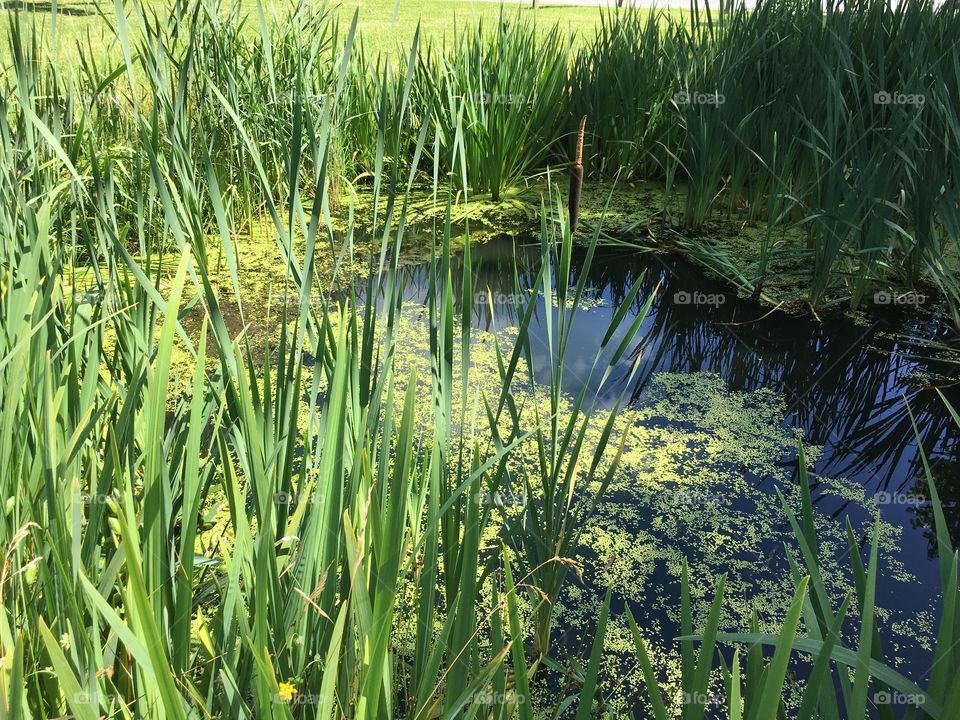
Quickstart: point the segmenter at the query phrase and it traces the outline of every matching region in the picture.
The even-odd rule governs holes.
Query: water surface
[[[642,405],[653,378],[660,373],[715,373],[733,391],[775,390],[786,400],[785,426],[802,428],[806,443],[823,447],[809,482],[819,510],[842,524],[846,517],[863,522],[864,507],[820,490],[821,478],[845,478],[862,487],[868,499],[878,504],[883,519],[903,529],[898,557],[916,580],[908,591],[881,573],[877,603],[906,617],[931,610],[940,587],[920,447],[928,452],[955,541],[960,537],[960,445],[956,426],[935,390],[939,389],[959,408],[958,366],[934,358],[924,346],[902,338],[913,336],[942,341],[950,337],[946,324],[887,306],[857,322],[843,315],[822,320],[787,315],[740,297],[676,256],[603,248],[594,257],[587,280],[587,300],[573,327],[564,376],[564,389],[573,395],[582,389],[607,326],[638,277],[644,284],[630,311],[634,316],[659,286],[655,301],[637,336],[637,342],[604,386],[600,401],[608,406],[623,393],[630,403]],[[516,324],[515,274],[523,287],[531,285],[540,259],[540,246],[502,238],[472,248],[474,298],[457,293],[458,305],[472,313],[474,327],[494,331]],[[546,378],[550,365],[544,321],[548,310],[541,297],[532,329],[534,377]],[[923,647],[900,644],[901,670],[922,686],[928,678],[930,655]],[[412,264],[402,269],[405,300],[424,303],[429,291],[429,268]],[[574,282],[581,277],[584,252],[574,254]],[[778,459],[796,478],[795,457]],[[773,483],[759,476],[752,481],[772,494]],[[907,411],[908,404],[916,421],[917,434]],[[778,541],[771,543],[770,554],[778,553]],[[595,374],[590,391],[595,392],[599,374]],[[661,572],[653,577],[668,582]]]

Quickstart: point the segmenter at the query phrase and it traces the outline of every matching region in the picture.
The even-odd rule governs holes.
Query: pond
[[[878,513],[884,525],[878,602],[889,662],[917,683],[927,680],[939,579],[920,447],[929,454],[952,532],[960,528],[960,454],[957,428],[936,391],[937,386],[955,406],[960,404],[955,378],[960,367],[940,358],[906,336],[936,340],[948,332],[936,320],[887,306],[874,317],[818,319],[785,315],[743,298],[676,256],[600,247],[589,269],[587,297],[574,323],[563,387],[572,396],[580,391],[613,313],[621,306],[633,281],[642,277],[643,287],[629,313],[636,314],[659,285],[657,296],[637,336],[636,346],[624,357],[598,398],[609,409],[622,394],[628,405],[619,412],[640,431],[607,498],[583,539],[584,585],[573,582],[555,623],[565,652],[578,653],[595,616],[602,588],[613,585],[619,603],[628,603],[665,660],[677,630],[679,557],[689,558],[695,599],[703,611],[719,573],[729,572],[726,629],[742,630],[755,608],[771,629],[792,592],[784,545],[791,545],[790,529],[773,488],[787,492],[797,483],[796,440],[799,431],[812,459],[809,480],[822,534],[821,551],[836,576],[827,581],[837,599],[850,584],[843,524],[849,517],[865,555],[872,520]],[[456,299],[472,313],[474,328],[497,333],[516,324],[515,272],[522,286],[531,284],[540,259],[540,245],[501,237],[472,248],[474,297]],[[545,377],[551,364],[546,349],[546,308],[541,297],[532,326],[533,377]],[[429,267],[417,264],[402,267],[404,299],[411,304],[425,304],[429,287]],[[608,639],[608,670],[617,668],[617,652],[628,658],[626,627],[614,627]],[[626,672],[619,701],[631,706],[641,686],[636,675]],[[574,256],[574,281],[583,273],[583,251]],[[916,418],[919,444],[906,406]]]

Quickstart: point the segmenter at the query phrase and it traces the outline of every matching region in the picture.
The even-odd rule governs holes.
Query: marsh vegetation
[[[88,38],[67,49],[29,12],[9,21],[0,84],[0,717],[59,718],[666,718],[739,720],[949,717],[960,702],[956,455],[957,203],[960,13],[919,0],[819,5],[785,1],[683,14],[611,12],[582,38],[527,11],[460,26],[444,41],[413,28],[409,44],[373,51],[353,18],[305,3],[279,9],[199,0],[163,8],[135,3],[97,10],[110,47]],[[565,177],[575,156],[583,198],[569,209]],[[902,297],[924,298],[902,315]]]

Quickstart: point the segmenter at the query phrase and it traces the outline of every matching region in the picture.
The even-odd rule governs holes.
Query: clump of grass
[[[469,187],[474,193],[487,194],[496,202],[501,199],[502,192],[532,170],[538,168],[549,155],[560,135],[563,119],[561,110],[566,106],[568,61],[573,41],[555,26],[545,33],[538,32],[532,21],[509,17],[504,11],[494,29],[489,32],[481,25],[461,30],[454,43],[436,56],[436,61],[423,76],[430,93],[435,122],[447,149],[442,157],[444,165],[465,189]]]
[[[781,244],[780,258],[807,268],[808,302],[817,307],[842,292],[855,307],[889,285],[909,289],[926,280],[938,281],[947,297],[953,296],[941,258],[957,254],[950,242],[958,160],[954,138],[956,107],[945,103],[956,83],[956,56],[960,17],[955,7],[918,0],[892,5],[881,0],[821,4],[786,0],[762,3],[749,11],[742,5],[695,8],[685,20],[624,12],[610,13],[593,42],[580,51],[572,77],[574,106],[596,118],[597,170],[609,176],[664,180],[669,192],[678,181],[685,183],[679,231],[696,239],[711,218],[724,214],[743,222],[766,222],[774,234],[800,239]],[[766,244],[750,280],[753,287],[762,287],[770,270],[770,243]],[[737,257],[726,260],[746,269]]]

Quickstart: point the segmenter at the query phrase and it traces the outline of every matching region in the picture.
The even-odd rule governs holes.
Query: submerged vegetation
[[[890,697],[908,699],[914,717],[944,718],[960,703],[960,601],[957,560],[930,467],[925,468],[940,571],[937,617],[899,618],[876,597],[879,573],[915,582],[895,556],[898,532],[850,482],[819,477],[819,494],[843,498],[861,514],[843,524],[813,504],[807,472],[816,449],[782,427],[788,409],[774,391],[733,392],[714,375],[657,375],[639,404],[611,377],[616,366],[637,370],[636,339],[653,300],[632,281],[586,363],[569,363],[573,323],[593,308],[587,270],[605,235],[602,215],[580,214],[585,257],[573,273],[574,237],[552,174],[535,210],[540,262],[514,277],[515,324],[481,331],[467,305],[491,290],[473,284],[468,196],[509,203],[508,192],[541,168],[577,157],[576,177],[662,178],[668,187],[658,220],[671,234],[696,233],[716,214],[738,212],[768,227],[760,268],[743,282],[760,290],[774,258],[787,251],[811,259],[810,304],[842,284],[857,303],[879,283],[937,282],[951,296],[955,105],[933,94],[955,90],[957,11],[913,0],[892,9],[875,2],[817,11],[793,1],[658,24],[628,13],[610,17],[593,43],[576,50],[562,30],[534,33],[523,19],[463,29],[455,51],[418,36],[400,57],[368,56],[356,31],[308,4],[251,18],[209,2],[179,3],[163,18],[136,4],[111,21],[123,59],[114,66],[82,46],[76,66],[62,67],[34,26],[11,23],[0,84],[0,550],[0,713],[3,717],[464,718],[720,717],[736,720],[895,717]],[[923,80],[925,130],[913,128],[907,107],[850,102],[879,78],[892,90]],[[429,286],[422,306],[406,302],[400,273],[416,215]],[[933,669],[916,677],[898,665],[898,648],[907,640],[930,648]],[[681,103],[680,93],[724,93],[728,105]],[[882,39],[913,55],[909,70],[879,51]],[[838,98],[813,100],[832,72]],[[575,128],[588,116],[581,169]],[[895,168],[878,166],[896,134]],[[819,57],[819,76],[795,65]],[[535,320],[546,324],[545,342],[530,332]],[[783,552],[760,559],[772,538]]]

